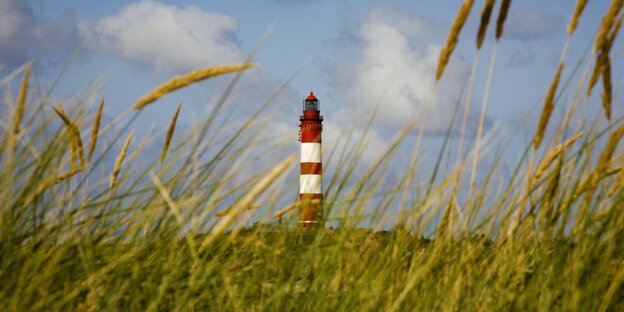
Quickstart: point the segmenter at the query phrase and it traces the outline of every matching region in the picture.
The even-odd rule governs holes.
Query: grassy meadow
[[[50,95],[40,91],[29,62],[4,79],[17,87],[4,98],[0,144],[0,311],[274,311],[310,310],[319,311],[450,311],[533,310],[624,311],[624,156],[620,142],[624,134],[624,120],[612,106],[622,102],[622,93],[612,87],[611,57],[622,57],[614,43],[624,17],[623,1],[612,0],[586,56],[579,60],[567,60],[567,49],[587,1],[578,0],[567,29],[568,36],[550,84],[543,86],[544,96],[539,120],[527,120],[536,132],[505,184],[493,185],[497,164],[484,169],[478,164],[484,152],[486,98],[479,104],[480,118],[475,140],[468,139],[465,115],[459,114],[450,128],[458,130],[459,138],[446,137],[460,152],[454,167],[444,170],[434,163],[432,176],[423,178],[417,167],[424,124],[408,123],[368,169],[357,169],[366,145],[343,146],[325,152],[326,163],[346,163],[325,179],[327,227],[312,231],[296,228],[296,205],[277,220],[279,198],[294,198],[296,190],[285,176],[297,166],[298,154],[277,159],[270,149],[280,142],[269,142],[259,158],[249,157],[251,142],[258,140],[254,128],[268,122],[259,117],[274,105],[271,97],[227,136],[214,134],[224,119],[223,109],[240,75],[256,66],[250,63],[197,69],[155,88],[110,122],[102,122],[108,104],[102,94],[90,94],[85,101],[62,104],[50,101]],[[179,108],[166,131],[158,134],[163,144],[161,153],[140,154],[148,139],[133,134],[134,124],[145,108],[160,105],[158,99],[175,90],[226,73],[232,79],[208,117],[185,131],[175,129]],[[464,0],[441,51],[435,80],[440,80],[459,40],[475,40],[477,56],[486,35],[495,38],[490,66],[495,65],[497,45],[504,44],[505,17],[514,8],[510,0],[476,2]],[[401,144],[413,144],[410,167],[389,186],[386,174]],[[601,105],[603,123],[582,119],[585,105]],[[481,20],[476,39],[461,31],[468,18]],[[398,210],[392,230],[368,230],[388,220],[387,211]],[[244,227],[263,213],[276,221]],[[560,122],[551,117],[555,107],[566,112]],[[448,158],[451,152],[445,143],[437,159]],[[258,163],[253,175],[239,173]],[[588,101],[591,92],[600,94],[600,101]],[[413,182],[419,176],[430,182],[419,186]],[[489,88],[493,78],[490,70],[485,86]],[[468,96],[459,105],[470,105]],[[467,88],[474,87],[474,73]],[[491,173],[480,177],[479,170]]]

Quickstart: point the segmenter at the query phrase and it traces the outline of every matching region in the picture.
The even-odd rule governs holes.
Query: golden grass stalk
[[[229,213],[224,216],[214,227],[211,232],[200,245],[200,253],[211,244],[213,240],[229,226],[235,219],[240,212],[251,205],[254,200],[262,193],[280,176],[289,168],[296,159],[294,155],[287,158],[276,166],[248,191],[245,196],[235,203],[229,208]]]
[[[502,0],[497,20],[496,31],[496,40],[499,40],[502,35],[503,35],[504,29],[504,24],[507,17],[511,2],[511,0]]]
[[[611,47],[613,46],[613,42],[614,42],[620,29],[622,24],[622,20],[624,19],[624,15],[620,15],[620,16],[612,30],[609,36],[608,46]]]
[[[85,168],[85,166],[80,166],[82,167],[75,168],[64,173],[54,178],[54,184],[57,184],[67,179],[84,170]]]
[[[580,183],[576,186],[574,193],[574,197],[577,197],[587,189],[589,188],[590,181],[592,180],[592,175],[590,174],[582,179]]]
[[[466,0],[462,5],[453,23],[449,32],[445,46],[441,49],[436,74],[436,80],[439,80],[443,73],[445,68],[449,61],[451,55],[456,46],[458,41],[458,37],[470,13],[470,11],[474,3],[474,0]]]
[[[589,96],[598,79],[604,68],[609,60],[609,53],[621,26],[622,18],[618,19],[614,27],[613,24],[616,16],[620,9],[621,9],[623,0],[613,1],[607,13],[603,18],[600,30],[597,36],[594,48],[594,52],[597,53],[596,60],[592,74],[590,77],[586,94]],[[615,3],[615,2],[619,2],[619,6]]]
[[[616,174],[620,173],[622,171],[622,167],[621,166],[619,167],[610,169],[606,171],[603,177],[609,177]]]
[[[562,154],[563,154],[566,149],[575,142],[581,137],[583,136],[584,132],[580,132],[575,135],[564,142],[560,144],[551,150],[542,160],[538,165],[533,175],[531,181],[532,179],[531,186],[532,186],[543,176],[549,166]]]
[[[608,11],[602,19],[602,22],[597,34],[594,47],[594,52],[602,51],[608,44],[610,40],[609,39],[614,22],[624,3],[624,0],[613,0],[610,4]]]
[[[68,135],[70,151],[70,171],[76,169],[77,167],[77,154],[78,154],[77,150],[78,150],[72,133],[69,130],[67,133]],[[58,110],[63,116],[67,116],[64,110],[62,105],[59,105]],[[52,108],[56,111],[54,107]]]
[[[166,137],[161,153],[160,158],[160,159],[161,164],[164,160],[167,154],[170,143],[174,132],[177,120],[182,103],[180,102],[171,121],[167,132]]]
[[[58,109],[53,107],[53,109],[62,120],[68,129],[72,138],[70,145],[75,144],[74,148],[80,162],[80,166],[84,166],[84,148],[81,137],[80,132],[77,126],[72,122],[69,119],[64,112],[63,108]]]
[[[84,170],[86,168],[83,166],[79,167],[70,169],[69,171],[49,179],[40,184],[36,191],[30,194],[30,195],[25,201],[23,206],[27,206],[31,204],[34,200],[46,190],[51,187],[68,179],[72,177],[76,174]]]
[[[619,143],[624,135],[624,124],[622,124],[613,132],[612,132],[605,146],[600,154],[594,171],[583,179],[576,189],[574,194],[578,195],[588,189],[592,189],[604,178],[620,172],[621,167],[609,170],[607,170],[612,157]]]
[[[282,208],[275,213],[273,214],[274,218],[278,218],[290,211],[296,208],[299,208],[304,203],[300,202],[295,202]],[[321,203],[321,200],[317,199],[313,199],[309,201],[312,204],[317,204]]]
[[[608,93],[609,98],[607,98],[608,102],[608,109],[605,105],[605,114],[607,114],[607,119],[610,120],[611,110],[611,99],[612,101],[611,92],[611,60],[609,54],[621,26],[624,16],[620,16],[608,37],[607,42],[603,49],[597,58],[597,64],[591,77],[587,93],[589,95],[598,78],[599,73],[601,73],[603,78],[603,86],[605,94]],[[605,103],[603,98],[603,107]],[[609,79],[606,82],[605,79]]]
[[[115,162],[115,164],[113,172],[111,173],[109,187],[112,190],[117,180],[118,175],[120,171],[128,148],[134,133],[134,129],[127,137],[123,146]]]
[[[299,202],[295,202],[295,203],[290,204],[282,208],[275,213],[273,214],[274,218],[278,218],[295,208],[300,206]]]
[[[614,168],[602,171],[602,173],[597,173],[595,172],[583,178],[576,188],[574,192],[575,197],[579,195],[586,190],[592,189],[602,180],[609,177],[623,172],[623,167],[617,167],[619,168]],[[611,189],[607,195],[610,196],[612,191]],[[616,187],[616,185],[613,185],[612,188]]]
[[[99,131],[101,120],[105,99],[103,96],[102,98],[95,115],[94,120],[92,127],[90,144],[89,145],[88,155],[87,159],[90,163],[95,149],[98,138]]]
[[[29,78],[31,69],[31,67],[29,64],[25,69],[18,97],[17,105],[14,117],[14,121],[13,134],[19,134],[21,122],[24,116],[26,99],[27,98]]]
[[[226,215],[231,211],[231,207],[230,207],[217,212],[215,215],[218,217],[222,217]],[[262,205],[254,204],[250,204],[249,206],[245,207],[244,206],[244,210],[254,210],[258,209],[262,207]]]
[[[167,190],[158,177],[153,174],[150,174],[152,180],[155,184],[159,191],[161,195],[167,204],[181,229],[184,225],[184,220],[180,211],[177,205],[171,196],[170,192]],[[192,235],[184,235],[188,246],[194,260],[198,260],[196,249],[196,245]]]
[[[487,31],[487,27],[489,23],[494,4],[495,4],[495,0],[485,0],[484,6],[482,10],[480,26],[479,27],[477,37],[477,51],[481,48],[483,42]]]
[[[440,240],[444,237],[449,233],[449,229],[451,222],[451,216],[452,210],[455,204],[455,198],[453,195],[450,199],[448,204],[446,208],[442,219],[437,229],[436,240]]]
[[[70,139],[69,137],[70,143],[70,170],[73,170],[77,168],[78,149],[77,148],[76,144],[70,133]]]
[[[624,124],[622,124],[610,135],[608,140],[598,159],[596,167],[593,173],[598,177],[603,175],[606,170],[617,147],[619,143],[624,135]]]
[[[150,137],[138,142],[139,145],[137,146],[136,147],[131,155],[128,156],[132,159],[136,159],[143,149],[144,148],[150,144],[152,140]]]
[[[588,1],[586,0],[577,0],[576,5],[574,11],[567,28],[568,35],[572,35],[576,28],[578,24],[580,17],[583,12],[586,5]]]
[[[596,58],[596,63],[592,72],[592,74],[589,79],[588,85],[586,93],[587,96],[590,96],[593,88],[597,82],[601,72],[602,72],[602,68],[604,65],[605,59],[608,57],[602,52],[600,52],[598,56]]]
[[[612,93],[611,70],[611,62],[609,56],[607,62],[604,64],[602,72],[603,89],[604,93],[601,97],[605,115],[607,120],[611,120],[611,115]]]
[[[542,142],[545,132],[548,123],[551,115],[554,108],[554,99],[560,78],[563,67],[563,62],[561,62],[558,67],[557,71],[552,81],[549,89],[545,98],[544,105],[538,124],[535,136],[533,141],[534,145],[534,149],[537,150]]]
[[[19,133],[21,125],[22,120],[24,116],[28,87],[31,66],[30,64],[26,66],[20,88],[16,109],[13,117],[11,129],[8,132],[7,140],[8,146],[12,154],[17,148],[17,137]]]
[[[624,166],[620,166],[619,169],[620,169],[616,178],[615,177],[615,181],[610,189],[607,194],[608,196],[612,196],[617,190],[622,188],[624,185]]]
[[[614,193],[619,189],[621,189],[624,181],[622,177],[624,175],[618,175],[615,182],[614,183],[607,193],[607,196],[613,196]]]
[[[155,101],[161,97],[175,90],[203,80],[209,78],[246,69],[257,66],[258,64],[246,63],[244,64],[227,65],[212,67],[208,67],[194,70],[182,76],[177,76],[154,89],[149,93],[145,95],[134,104],[132,108],[138,110]]]
[[[559,188],[560,184],[561,176],[564,160],[565,150],[558,154],[557,159],[557,165],[553,170],[554,172],[548,181],[548,185],[547,185],[545,197],[546,203],[546,207],[550,207],[551,213],[554,208],[556,208],[551,206],[551,205]],[[546,214],[546,211],[542,212]]]

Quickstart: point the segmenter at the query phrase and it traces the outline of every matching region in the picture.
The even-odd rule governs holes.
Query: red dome
[[[304,100],[309,101],[318,101],[318,99],[314,96],[313,92],[310,92],[310,95]]]

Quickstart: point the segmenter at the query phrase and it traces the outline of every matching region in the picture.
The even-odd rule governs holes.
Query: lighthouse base
[[[323,194],[300,194],[300,205],[299,218],[298,223],[300,227],[305,228],[315,228],[322,227],[323,223],[322,195]]]

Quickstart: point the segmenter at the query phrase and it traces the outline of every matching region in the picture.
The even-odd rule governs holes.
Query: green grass
[[[595,239],[542,241],[535,237],[524,238],[522,242],[492,241],[482,236],[440,242],[417,237],[400,230],[374,233],[360,230],[308,233],[252,228],[239,232],[234,240],[224,233],[211,249],[194,257],[185,241],[173,235],[158,235],[132,243],[94,243],[80,240],[56,244],[28,243],[12,249],[12,258],[2,261],[3,307],[20,310],[112,310],[254,310],[258,309],[275,310],[386,310],[390,308],[425,310],[511,310],[595,310],[602,306],[618,310],[624,301],[621,285],[621,273],[615,265],[623,260],[622,237],[596,245]]]
[[[475,176],[479,161],[472,158],[486,143],[469,146],[467,138],[451,136],[459,118],[455,113],[432,173],[420,168],[420,145],[404,138],[415,126],[409,123],[377,158],[361,170],[366,134],[343,133],[343,140],[325,154],[324,168],[335,168],[325,187],[327,227],[319,230],[302,230],[295,228],[296,212],[285,215],[284,220],[244,227],[255,220],[268,220],[284,198],[294,198],[296,182],[286,178],[286,172],[296,167],[292,158],[274,152],[283,143],[258,136],[269,120],[259,117],[274,108],[272,96],[235,129],[221,127],[229,116],[222,110],[241,73],[235,76],[210,115],[183,134],[176,131],[167,158],[161,165],[156,153],[138,153],[139,146],[156,138],[135,135],[114,188],[109,190],[111,165],[140,112],[130,109],[114,121],[114,127],[102,127],[94,160],[70,178],[53,185],[47,182],[70,169],[70,133],[52,109],[46,93],[27,82],[26,114],[17,133],[11,130],[17,105],[10,101],[1,117],[4,127],[0,149],[0,311],[108,310],[135,311],[198,310],[234,311],[265,310],[371,311],[579,310],[586,311],[624,310],[624,174],[618,132],[623,123],[617,116],[607,126],[585,121],[579,107],[588,100],[583,92],[574,92],[572,78],[579,78],[579,91],[588,78],[579,69],[590,68],[593,55],[588,55],[564,72],[554,105],[571,117],[556,124],[553,120],[539,151],[528,145],[506,180],[498,180],[505,148],[497,150],[490,168],[478,168],[487,174]],[[79,127],[85,147],[89,143],[93,106],[100,101],[93,91],[77,97],[74,105],[65,106],[68,118]],[[571,130],[585,133],[549,163],[538,177],[535,171],[555,146],[565,141],[563,129]],[[402,145],[413,154],[410,168],[400,176],[390,170]],[[362,230],[362,224],[372,228],[393,225],[392,231]],[[252,142],[263,142],[265,150],[249,150]],[[244,212],[252,204],[260,204],[266,209]],[[215,212],[230,209],[224,218],[215,218]],[[421,138],[425,125],[419,125],[418,134]],[[451,145],[465,146],[457,153]],[[606,148],[610,137],[615,148]],[[375,114],[364,128],[370,129]],[[564,102],[566,92],[573,94]]]

